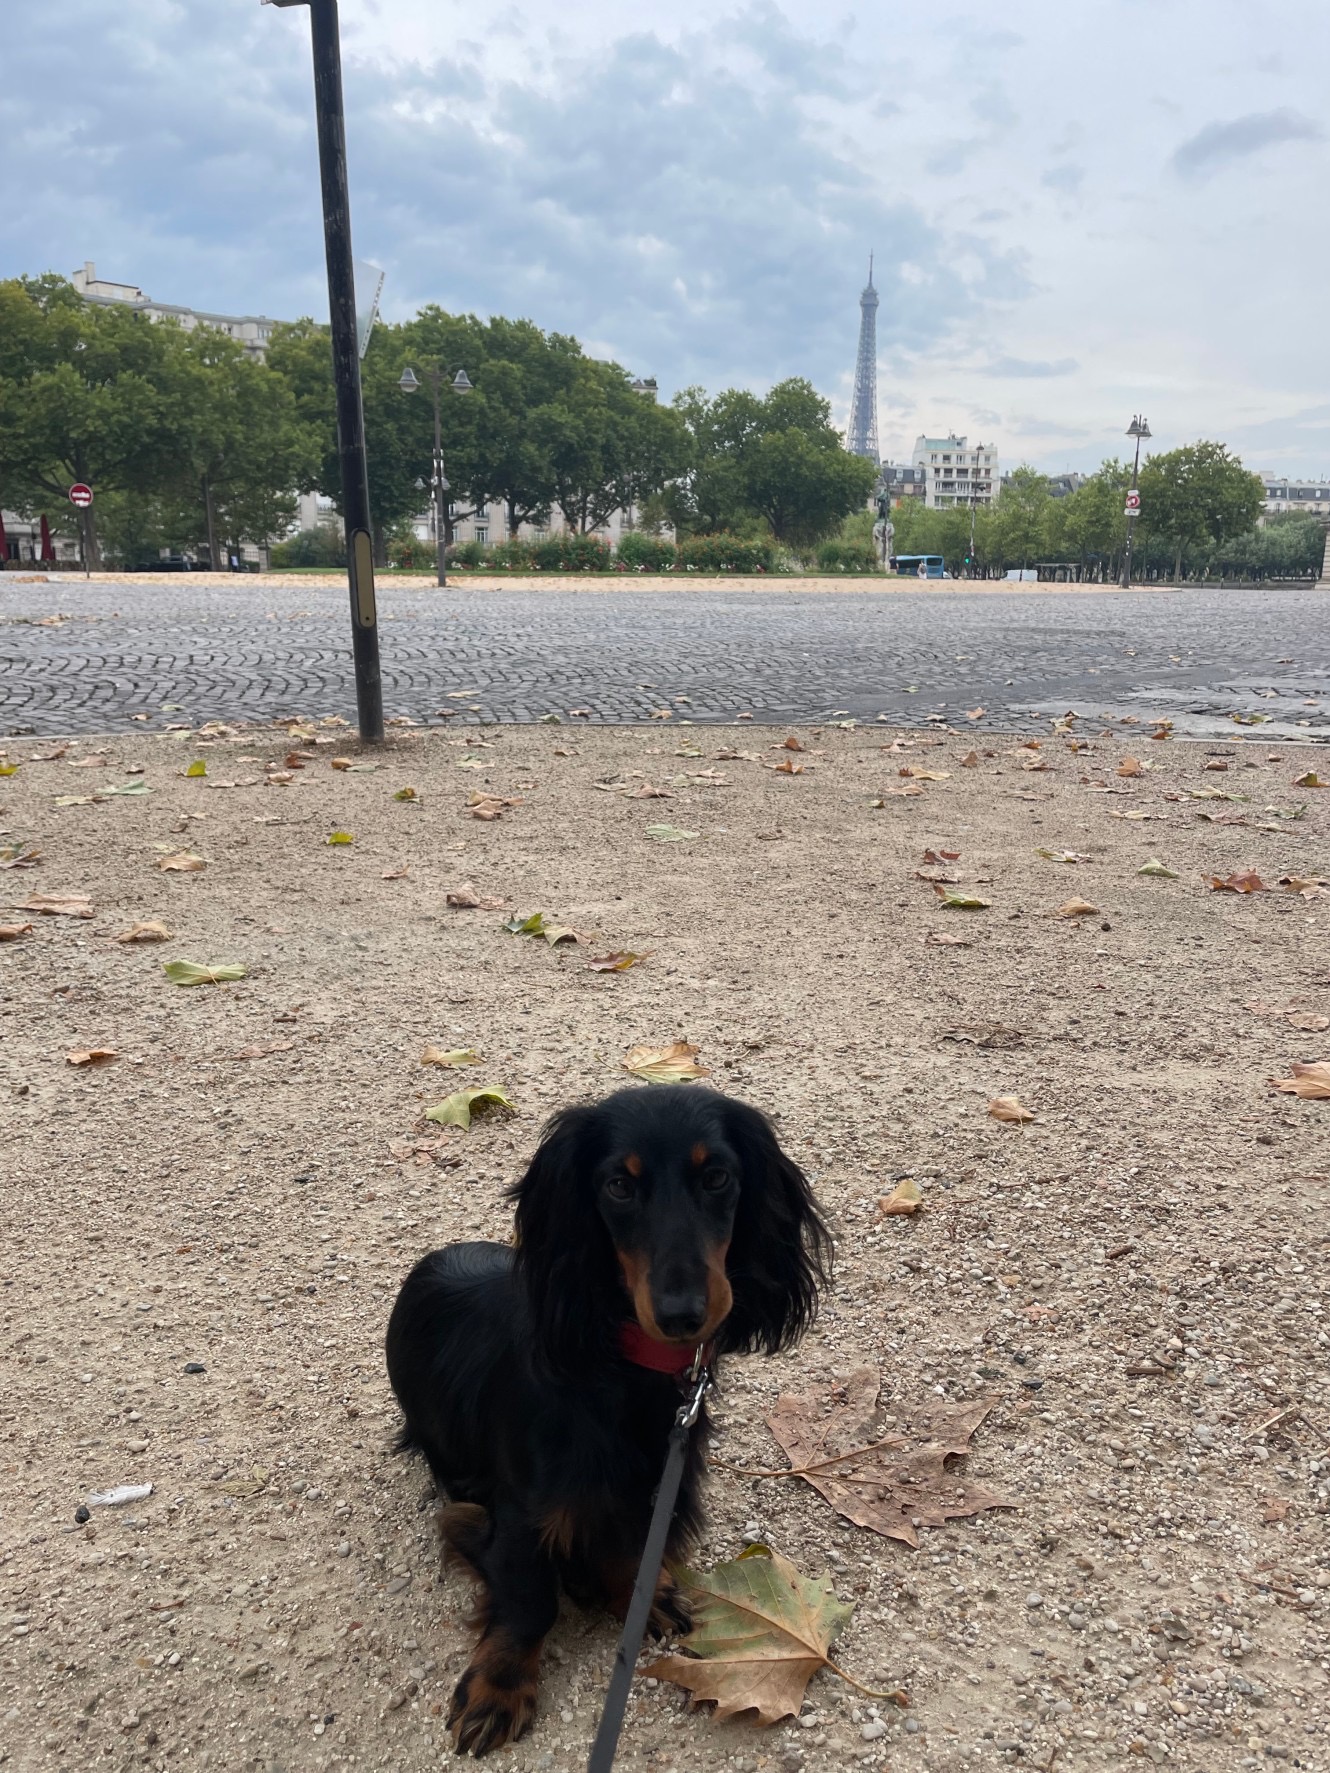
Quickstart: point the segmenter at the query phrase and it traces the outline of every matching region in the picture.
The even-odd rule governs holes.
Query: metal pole
[[[347,555],[358,722],[361,738],[368,743],[382,742],[384,731],[368,481],[356,322],[337,0],[310,0],[315,100],[321,180],[343,509]]]
[[[437,583],[440,587],[446,586],[446,554],[445,481],[441,435],[440,393],[441,369],[436,365],[430,373],[433,398],[434,436],[434,478],[436,519]]]
[[[1132,550],[1136,515],[1134,510],[1128,517],[1128,526],[1124,560],[1120,584],[1121,588],[1130,588]],[[1137,489],[1141,435],[1137,432],[1132,480],[1132,491]]]

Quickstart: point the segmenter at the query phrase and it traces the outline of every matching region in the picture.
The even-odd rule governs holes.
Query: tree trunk
[[[1174,581],[1175,585],[1181,583],[1181,568],[1182,550],[1179,546],[1175,554]]]
[[[90,505],[83,514],[84,528],[84,544],[85,566],[89,571],[94,570],[100,571],[102,566],[94,510]]]
[[[215,515],[210,478],[206,473],[202,477],[202,489],[205,512],[210,568],[215,572],[221,569],[216,533]]]

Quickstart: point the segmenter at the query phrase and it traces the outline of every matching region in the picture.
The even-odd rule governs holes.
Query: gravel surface
[[[555,1106],[616,1088],[631,1044],[692,1039],[717,1083],[776,1114],[783,1142],[814,1179],[838,1238],[837,1273],[819,1324],[795,1356],[730,1362],[722,1377],[716,1456],[756,1470],[785,1463],[762,1418],[782,1391],[831,1394],[858,1367],[880,1369],[888,1427],[941,1400],[991,1399],[964,1470],[1016,1504],[923,1533],[918,1551],[851,1527],[803,1482],[712,1473],[707,1563],[760,1536],[856,1606],[836,1658],[866,1686],[909,1694],[905,1710],[818,1675],[799,1722],[760,1732],[688,1711],[678,1689],[638,1682],[620,1757],[633,1773],[1030,1768],[1329,1768],[1330,1425],[1324,1314],[1330,1104],[1271,1092],[1292,1061],[1330,1058],[1327,899],[1279,889],[1279,877],[1326,872],[1330,793],[1292,785],[1323,753],[1253,737],[1206,749],[1126,729],[1075,754],[1053,733],[1037,753],[988,734],[799,731],[659,725],[611,731],[566,726],[396,734],[372,771],[336,726],[295,742],[266,730],[72,743],[7,741],[17,773],[0,778],[0,844],[40,844],[36,866],[0,871],[6,907],[37,893],[90,895],[91,918],[0,911],[34,930],[0,945],[0,1198],[4,1201],[0,1762],[20,1769],[428,1769],[448,1750],[441,1714],[468,1650],[466,1585],[440,1572],[425,1468],[389,1450],[397,1422],[380,1350],[395,1287],[419,1253],[450,1239],[508,1234],[503,1195]],[[616,1640],[612,1624],[567,1607],[549,1643],[537,1726],[494,1765],[541,1772],[583,1766]],[[503,933],[504,911],[449,910],[444,893],[465,883],[587,934],[562,948]],[[462,1132],[421,1123],[421,1111],[461,1084],[503,1087],[517,1108]],[[161,968],[176,958],[245,964],[241,983],[178,989]],[[916,1217],[882,1217],[876,1203],[905,1175],[924,1192]],[[919,869],[992,901],[985,911],[944,910]],[[429,1042],[481,1052],[468,1073],[421,1069]],[[1213,893],[1202,879],[1251,867],[1270,892]],[[93,1492],[147,1483],[152,1495],[75,1517]],[[465,815],[472,790],[520,801],[491,824]],[[995,1096],[1017,1095],[1038,1119],[1003,1125],[985,1112]],[[651,951],[618,976],[588,970],[592,954]],[[155,946],[114,939],[147,918],[175,932]],[[159,860],[183,847],[204,860],[202,872],[162,872]],[[903,767],[949,773],[907,798]],[[152,792],[54,805],[141,780]],[[666,822],[698,836],[658,843],[645,828]],[[1129,751],[1152,767],[1140,778],[1115,773]],[[119,1056],[77,1067],[65,1055],[100,1048]],[[672,800],[597,788],[667,786]],[[1079,896],[1096,914],[1050,916]],[[1214,787],[1242,801],[1179,798]],[[961,858],[925,869],[928,846]],[[1137,873],[1154,856],[1178,878]]]

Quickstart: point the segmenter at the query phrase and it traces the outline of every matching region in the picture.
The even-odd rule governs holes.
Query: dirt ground
[[[589,730],[562,726],[395,733],[373,766],[336,726],[303,740],[274,729],[74,742],[11,741],[0,791],[0,845],[40,844],[36,866],[0,871],[0,901],[83,893],[91,918],[0,909],[32,932],[0,944],[0,1199],[4,1200],[0,1761],[17,1769],[431,1770],[448,1750],[441,1714],[467,1652],[465,1585],[439,1571],[425,1468],[390,1451],[396,1421],[380,1347],[396,1285],[422,1251],[462,1236],[508,1236],[504,1199],[551,1109],[620,1086],[633,1043],[693,1040],[715,1083],[766,1108],[823,1199],[837,1239],[836,1275],[817,1328],[793,1356],[732,1362],[722,1376],[716,1456],[757,1470],[786,1463],[762,1418],[783,1391],[826,1395],[865,1365],[880,1371],[888,1428],[943,1400],[991,1400],[963,1470],[1013,1503],[921,1534],[918,1550],[850,1526],[802,1481],[711,1474],[707,1565],[759,1535],[856,1606],[835,1655],[866,1686],[909,1694],[905,1710],[818,1674],[799,1722],[760,1732],[688,1709],[677,1687],[638,1683],[620,1753],[631,1773],[1030,1768],[1330,1768],[1330,1408],[1324,1315],[1330,1104],[1271,1091],[1293,1061],[1330,1059],[1330,900],[1277,885],[1326,872],[1330,792],[1292,785],[1326,755],[1245,735],[1209,748],[1150,740],[1142,728],[1045,737],[1039,753],[990,736],[800,729],[801,753],[756,726]],[[582,1767],[616,1642],[612,1624],[567,1607],[548,1647],[538,1723],[498,1769]],[[448,909],[444,894],[466,883],[588,936],[561,948],[503,932],[506,911]],[[441,1131],[421,1111],[461,1084],[504,1088],[517,1110]],[[177,988],[164,960],[243,963],[242,983]],[[149,1482],[151,1498],[74,1518],[92,1491]],[[916,1217],[882,1217],[876,1203],[904,1176],[923,1190]],[[482,1054],[467,1074],[421,1068],[427,1043]],[[992,902],[985,910],[944,909],[921,870]],[[1203,880],[1250,868],[1271,890],[1216,893]],[[588,959],[621,948],[649,952],[630,972],[596,973]],[[517,800],[494,823],[466,815],[473,790]],[[175,933],[155,946],[115,940],[149,918]],[[1003,1125],[986,1110],[1014,1094],[1038,1119]],[[162,857],[185,848],[203,871],[162,872]],[[150,793],[54,804],[139,781]],[[82,1068],[65,1057],[99,1047],[119,1056]],[[698,833],[677,843],[651,838],[656,823]],[[1079,897],[1094,914],[1049,915]]]

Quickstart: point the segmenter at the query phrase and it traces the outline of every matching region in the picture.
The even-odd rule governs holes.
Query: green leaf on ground
[[[536,912],[525,917],[517,915],[505,921],[501,927],[507,933],[534,937],[545,934],[546,926],[544,912]]]
[[[182,774],[187,778],[199,778],[206,777],[207,771],[205,760],[198,759],[192,762]]]
[[[444,1067],[456,1067],[481,1063],[479,1054],[472,1048],[445,1050],[433,1045],[428,1045],[422,1054],[421,1063],[425,1065],[434,1065]]]
[[[396,802],[414,802],[419,800],[418,790],[412,786],[404,786],[395,792],[393,797]]]
[[[1158,859],[1152,858],[1136,871],[1141,875],[1166,879],[1176,879],[1180,877]]]
[[[247,969],[241,964],[213,962],[200,964],[184,960],[174,960],[163,964],[163,969],[168,979],[178,986],[195,986],[211,983],[235,982],[246,977]]]
[[[334,846],[353,844],[354,840],[354,834],[344,830],[336,829],[330,833],[325,840],[326,844]]]
[[[679,842],[697,838],[701,833],[668,824],[652,824],[645,828],[647,836],[657,841],[668,842]]]
[[[946,908],[973,910],[990,908],[992,902],[984,898],[955,891],[935,882],[934,889],[942,906]]]
[[[441,1125],[455,1125],[463,1129],[469,1128],[474,1110],[494,1105],[512,1110],[515,1106],[505,1093],[494,1087],[458,1090],[426,1112],[424,1118]]]

